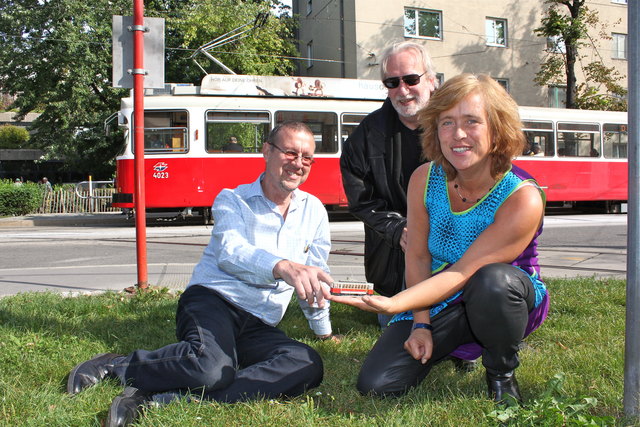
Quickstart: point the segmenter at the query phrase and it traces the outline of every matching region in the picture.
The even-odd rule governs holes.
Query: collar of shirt
[[[250,184],[247,188],[247,190],[244,196],[247,200],[253,197],[259,197],[263,199],[272,210],[277,211],[277,207],[275,203],[266,197],[263,191],[261,184],[265,174],[263,172],[257,180]],[[300,205],[304,203],[307,193],[303,192],[297,188],[292,192],[291,203],[288,212],[290,213],[295,211]]]

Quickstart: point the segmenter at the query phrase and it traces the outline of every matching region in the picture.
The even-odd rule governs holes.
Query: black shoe
[[[453,363],[457,372],[468,373],[474,371],[477,367],[477,359],[472,360],[468,360],[455,357],[449,356],[450,359]]]
[[[514,371],[503,373],[499,373],[487,370],[486,377],[489,397],[493,399],[496,403],[505,404],[510,407],[515,403],[521,403],[522,399]]]
[[[110,406],[105,424],[105,427],[121,427],[128,426],[136,421],[144,408],[149,405],[151,399],[150,395],[133,387],[126,387],[123,393],[115,397]]]
[[[67,383],[67,392],[70,394],[76,394],[86,388],[94,385],[106,378],[110,376],[110,368],[113,364],[113,360],[122,355],[109,353],[100,354],[89,360],[76,365],[72,370],[69,375]]]

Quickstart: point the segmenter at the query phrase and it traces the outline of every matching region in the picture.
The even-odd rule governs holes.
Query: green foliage
[[[37,184],[31,183],[24,183],[18,186],[9,180],[0,180],[0,216],[19,216],[35,212],[42,202],[43,195],[42,190]]]
[[[618,82],[624,78],[614,67],[605,67],[602,63],[598,49],[598,42],[588,34],[590,29],[595,30],[600,24],[598,15],[587,7],[584,0],[544,0],[550,6],[541,22],[542,25],[534,30],[537,35],[545,38],[554,37],[564,44],[564,53],[557,49],[548,52],[533,81],[542,87],[551,84],[565,84],[567,88],[566,107],[570,108],[627,111],[627,104],[625,97],[627,92]],[[589,62],[586,55],[580,55],[580,50],[584,46],[596,52],[594,62]],[[586,81],[577,83],[575,68],[580,63]],[[609,38],[604,31],[600,31],[600,38]],[[563,14],[560,8],[565,9]]]
[[[565,67],[565,63],[564,58],[560,55],[551,55],[540,65],[540,69],[536,74],[534,81],[537,84],[541,86],[545,86],[549,84],[560,84],[567,83],[563,81],[563,75]]]
[[[551,304],[548,320],[526,340],[526,346],[520,353],[521,366],[516,370],[525,406],[508,410],[498,408],[487,398],[483,368],[461,375],[448,361],[435,366],[423,383],[400,398],[381,399],[360,395],[354,388],[362,361],[379,335],[376,316],[342,305],[332,304],[331,315],[334,332],[345,335],[341,342],[315,340],[296,301],[292,302],[280,326],[288,335],[315,348],[322,356],[325,372],[323,384],[297,398],[252,401],[236,404],[223,404],[199,400],[196,395],[191,403],[183,399],[166,406],[148,409],[140,420],[139,426],[209,426],[213,425],[258,426],[451,426],[517,425],[532,426],[633,425],[621,424],[624,356],[625,281],[583,278],[548,280]],[[66,376],[76,364],[102,352],[126,353],[138,348],[153,349],[175,341],[175,312],[178,296],[161,288],[132,296],[116,292],[70,298],[51,293],[25,293],[0,299],[0,425],[48,425],[99,426],[112,400],[123,388],[110,380],[70,398],[64,391]]]
[[[42,113],[33,124],[32,146],[45,150],[47,158],[64,159],[68,170],[99,179],[108,179],[114,172],[114,159],[122,144],[121,136],[105,137],[103,127],[105,119],[119,109],[120,99],[129,93],[126,89],[112,88],[112,15],[132,15],[131,0],[97,0],[90,2],[74,0],[41,1],[29,0],[0,1],[0,88],[17,98],[13,106],[20,116],[34,110]],[[269,11],[270,6],[282,5],[280,1],[248,2],[237,0],[214,1],[176,0],[154,0],[145,3],[145,16],[165,18],[166,46],[166,81],[198,83],[203,75],[190,58],[194,49],[240,25],[254,20],[258,12]],[[292,70],[291,60],[282,59],[295,53],[290,19],[272,15],[264,26],[239,42],[227,45],[213,54],[238,73],[285,74]]]
[[[29,132],[23,127],[11,125],[4,125],[0,127],[0,149],[15,149],[26,148],[26,144],[30,137]]]
[[[582,39],[586,38],[588,34],[587,19],[588,10],[584,6],[584,0],[572,0],[568,5],[566,0],[545,0],[545,3],[550,4],[547,14],[541,21],[542,26],[533,30],[537,34],[546,37],[555,37],[560,36],[564,42],[566,46],[574,46],[578,47],[583,43]],[[569,10],[569,15],[560,12],[558,8],[558,4],[565,5]]]
[[[577,88],[576,107],[580,109],[618,111],[627,111],[627,103],[626,98],[627,90],[617,83],[622,77],[618,71],[612,67],[605,67],[601,62],[594,62],[584,66],[584,71],[587,78],[587,82],[580,83]],[[601,87],[606,88],[605,93],[600,92]]]
[[[521,407],[516,405],[497,409],[487,415],[502,426],[536,426],[545,425],[598,426],[608,426],[616,424],[613,416],[592,415],[591,412],[597,408],[598,400],[591,397],[569,397],[563,387],[566,380],[564,374],[557,374],[548,381],[546,389],[541,396],[525,407]]]
[[[269,17],[262,26],[245,34],[243,38],[209,52],[214,57],[238,74],[281,75],[288,75],[293,71],[294,67],[290,57],[296,56],[296,51],[292,19],[285,15],[277,17],[269,13],[272,7],[282,6],[282,2],[277,0],[257,2],[249,2],[238,0],[208,0],[193,2],[167,21],[172,30],[168,35],[168,43],[186,51],[169,51],[167,61],[167,81],[185,81],[199,84],[203,73],[191,58],[191,53],[201,46],[227,33],[234,34],[237,28],[242,27],[240,31],[250,30],[261,13]],[[194,59],[209,73],[225,73],[222,68],[199,53]]]
[[[131,7],[130,1],[124,0],[109,1],[101,0],[89,3],[72,0],[61,0],[53,2],[39,2],[27,0],[3,2],[0,8],[0,86],[10,93],[18,96],[13,106],[22,114],[36,110],[42,113],[33,123],[33,145],[44,150],[50,158],[65,158],[71,168],[80,172],[91,170],[93,165],[82,160],[96,161],[94,153],[107,151],[112,158],[116,150],[110,149],[101,129],[105,119],[119,107],[119,98],[127,92],[111,88],[111,23],[113,14],[126,14]],[[97,166],[110,159],[101,157]]]

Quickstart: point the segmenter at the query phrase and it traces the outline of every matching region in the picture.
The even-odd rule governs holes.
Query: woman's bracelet
[[[431,331],[433,330],[433,326],[431,324],[427,323],[414,323],[412,327],[412,331],[416,329],[426,329]]]

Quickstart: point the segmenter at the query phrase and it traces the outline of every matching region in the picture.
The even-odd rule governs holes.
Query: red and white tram
[[[316,150],[313,172],[302,188],[318,197],[329,207],[346,206],[347,201],[342,185],[339,163],[342,143],[368,113],[378,108],[386,96],[386,91],[379,81],[347,79],[230,75],[206,75],[200,87],[173,85],[164,93],[152,92],[144,98],[145,136],[145,182],[146,206],[148,210],[177,210],[199,211],[207,217],[214,198],[223,189],[253,181],[264,168],[261,147],[271,129],[278,123],[293,120],[305,122],[315,134]],[[124,98],[118,117],[119,125],[124,127],[125,144],[123,150],[116,160],[116,193],[113,198],[113,207],[133,208],[134,178],[133,127],[133,98]],[[242,152],[224,152],[224,146],[232,135],[244,147]]]
[[[206,75],[200,86],[184,85],[168,85],[166,91],[149,90],[144,99],[145,135],[145,184],[147,210],[198,212],[208,218],[211,204],[220,190],[252,181],[264,168],[260,147],[275,124],[290,120],[304,121],[311,128],[316,138],[316,152],[313,172],[302,188],[320,198],[329,209],[346,206],[347,202],[342,185],[339,163],[342,144],[363,118],[381,105],[387,93],[380,82],[370,80],[231,75]],[[627,199],[627,113],[521,107],[521,116],[530,147],[515,162],[534,176],[546,190],[548,202],[566,205],[599,204],[617,212]],[[116,160],[116,192],[113,197],[113,206],[133,209],[133,99],[124,97],[118,116],[119,125],[124,128],[125,145]],[[243,152],[224,151],[225,145],[232,135],[243,147]]]
[[[550,206],[562,204],[580,208],[600,207],[605,208],[607,212],[620,212],[626,209],[628,181],[627,156],[628,139],[627,126],[627,113],[602,111],[520,107],[520,112],[524,130],[529,144],[522,155],[514,162],[533,175],[544,189]]]

